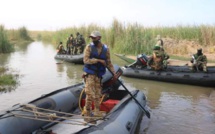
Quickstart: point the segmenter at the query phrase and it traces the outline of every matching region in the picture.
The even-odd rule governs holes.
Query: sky
[[[95,24],[106,27],[111,26],[114,19],[116,19],[125,25],[129,23],[137,23],[147,27],[160,26],[194,25],[215,25],[215,7],[215,0],[1,0],[0,15],[0,25],[2,25],[7,29],[16,29],[25,26],[29,30],[59,30],[65,28],[76,26],[85,26],[91,24]]]

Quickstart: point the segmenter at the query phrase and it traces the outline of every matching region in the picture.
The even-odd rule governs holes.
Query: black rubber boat
[[[74,55],[60,54],[56,54],[54,58],[60,60],[72,63],[79,64],[83,64],[83,54]]]
[[[122,67],[123,72],[123,76],[137,78],[143,79],[154,80],[160,81],[177,83],[186,84],[196,85],[200,86],[215,87],[215,66],[210,66],[208,67],[208,71],[209,72],[205,73],[202,71],[192,72],[190,68],[192,67],[188,66],[185,66],[187,65],[181,66],[176,66],[168,65],[167,69],[160,71],[155,71],[147,67],[147,65],[148,57],[144,54],[140,54],[139,56],[138,54],[136,61],[135,61],[131,64],[127,66]],[[124,55],[116,54],[115,55],[122,59],[126,61],[130,61],[129,64],[132,60]]]
[[[32,109],[23,104],[17,105],[8,110],[3,112],[0,115],[0,134],[27,134],[31,133],[36,134],[44,134],[53,126],[64,120],[64,119],[58,117],[65,117],[65,113],[77,114],[80,115],[79,106],[83,107],[85,100],[85,96],[80,94],[84,87],[84,83],[80,83],[75,85],[60,89],[48,94],[38,98],[26,104],[40,108],[47,109],[43,110],[39,109],[38,112],[41,112],[45,114],[53,114],[53,112],[47,112],[47,110],[57,111],[56,112],[57,117],[53,117],[50,122],[50,117],[37,117],[37,114],[25,110],[29,110]],[[107,112],[107,113],[102,119],[101,123],[97,124],[93,126],[88,126],[88,127],[78,131],[77,133],[105,133],[109,134],[116,133],[121,133],[126,134],[135,133],[136,129],[141,118],[144,112],[131,97],[135,97],[136,99],[143,108],[146,104],[146,98],[144,94],[138,90],[131,91],[132,96],[128,94],[127,90],[119,90],[120,82],[112,80],[112,74],[107,71],[102,81],[103,85],[102,93],[108,94],[101,104],[100,110]],[[122,73],[122,70],[118,66],[114,66],[119,77]]]

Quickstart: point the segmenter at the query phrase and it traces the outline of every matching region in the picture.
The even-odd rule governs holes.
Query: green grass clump
[[[9,42],[6,31],[4,30],[4,26],[1,26],[0,24],[0,53],[6,53],[10,52],[14,50],[13,45]]]
[[[6,74],[1,76],[0,77],[0,85],[9,85],[14,86],[16,84],[16,80],[14,78],[12,74]]]

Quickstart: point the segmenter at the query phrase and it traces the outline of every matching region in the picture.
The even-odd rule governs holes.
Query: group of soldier
[[[163,41],[160,36],[161,35],[157,35],[157,42],[153,49],[153,53],[152,56],[149,57],[147,64],[147,66],[154,70],[160,71],[158,70],[163,70],[167,69],[167,61],[169,58],[169,56],[165,51],[163,47]],[[198,48],[200,49],[197,49],[197,53],[193,55],[192,54],[192,59],[190,61],[192,64],[191,69],[193,72],[200,71],[207,72],[207,58],[202,52],[202,48]]]
[[[62,43],[61,41],[57,48],[57,54],[64,54],[73,55],[82,54],[85,46],[86,44],[85,40],[83,36],[83,35],[78,32],[76,34],[76,39],[73,35],[72,33],[68,38],[66,42],[66,51],[64,48]]]

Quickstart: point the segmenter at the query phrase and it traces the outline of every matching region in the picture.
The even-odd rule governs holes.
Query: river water
[[[146,94],[151,115],[151,120],[144,116],[138,132],[140,134],[215,134],[215,88],[195,86],[152,81],[123,77],[122,77],[126,86],[129,90],[138,89],[142,91]],[[69,86],[77,83],[82,82],[81,73],[82,75],[82,65],[76,65],[56,60],[54,58],[56,51],[54,45],[41,42],[33,42],[33,43],[16,46],[16,51],[10,54],[0,55],[0,65],[3,65],[9,68],[14,74],[18,74],[19,85],[13,90],[0,93],[0,111],[7,109],[15,104],[28,102],[40,96],[61,88]],[[121,66],[126,65],[126,63],[113,55],[111,55],[113,63]]]

